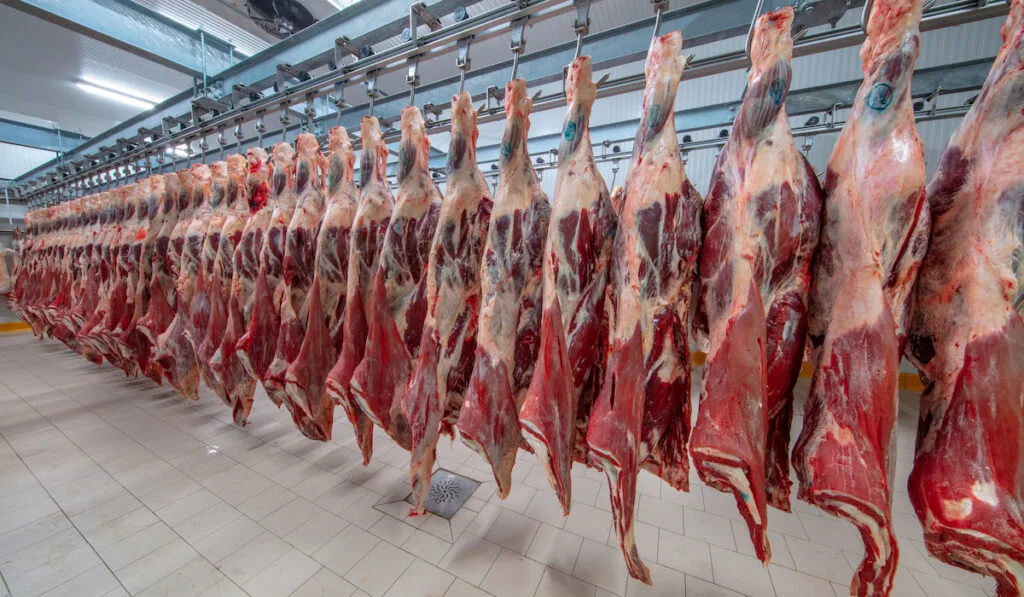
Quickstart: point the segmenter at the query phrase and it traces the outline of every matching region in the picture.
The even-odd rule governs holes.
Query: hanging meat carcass
[[[910,498],[923,525],[928,552],[948,564],[997,578],[999,597],[1019,597],[1024,594],[1024,334],[1024,178],[1019,165],[1024,161],[1024,116],[1021,101],[1024,84],[1024,0],[1015,0],[1002,30],[1003,43],[983,89],[946,148],[926,194],[933,218],[931,241],[919,275],[915,311],[909,331],[909,353],[929,381],[922,399],[915,462],[909,481]]]
[[[176,172],[178,184],[176,195],[177,199],[170,210],[164,211],[164,219],[153,249],[153,263],[150,275],[150,295],[146,314],[137,323],[137,328],[147,339],[151,345],[156,346],[158,337],[167,328],[174,317],[177,291],[176,287],[181,257],[184,247],[186,233],[191,222],[194,195],[198,189],[192,167]]]
[[[249,212],[246,197],[246,157],[233,153],[226,158],[227,172],[223,190],[222,213],[218,218],[216,213],[207,230],[207,241],[204,247],[202,270],[204,276],[210,280],[208,295],[210,303],[210,312],[206,329],[196,349],[196,356],[201,377],[208,387],[214,390],[225,403],[229,403],[227,393],[212,369],[213,358],[223,341],[228,320],[234,253],[240,241]],[[214,196],[218,195],[214,178]]]
[[[410,449],[410,427],[400,405],[412,371],[413,359],[420,345],[427,301],[427,265],[431,243],[436,229],[442,198],[429,170],[430,146],[424,120],[418,108],[407,105],[402,112],[398,173],[398,193],[384,237],[378,265],[369,283],[369,297],[365,303],[367,336],[363,359],[353,373],[350,387],[354,398],[371,421],[382,428],[392,439],[406,450]],[[383,177],[383,162],[379,162],[373,171],[383,186],[387,184]]]
[[[275,145],[273,157],[274,171],[271,198],[272,212],[265,231],[265,238],[260,256],[260,268],[253,291],[253,305],[245,335],[240,338],[237,345],[237,352],[246,370],[253,378],[263,382],[269,398],[279,407],[284,397],[278,393],[275,385],[266,383],[268,369],[274,354],[280,323],[280,307],[284,292],[283,288],[285,247],[288,229],[296,205],[295,180],[295,152],[290,144],[282,142]]]
[[[710,341],[697,420],[692,433],[690,448],[699,475],[710,487],[733,494],[749,529],[756,555],[766,563],[771,553],[767,535],[767,504],[789,512],[789,454],[794,388],[802,365],[811,261],[819,233],[822,193],[812,167],[795,145],[785,107],[791,75],[793,9],[788,7],[759,17],[754,30],[748,86],[728,140],[717,160],[703,212],[705,237],[700,258],[700,287],[695,328]]]
[[[301,405],[290,402],[285,387],[287,369],[298,355],[304,337],[309,306],[307,301],[315,273],[316,242],[325,202],[324,173],[324,160],[319,148],[319,142],[313,134],[303,133],[297,139],[298,158],[296,172],[296,184],[297,204],[288,228],[285,250],[283,277],[283,294],[280,307],[281,323],[278,334],[274,360],[270,363],[264,384],[288,409],[297,427],[301,430],[307,426],[305,422],[311,413],[302,410]]]
[[[102,226],[98,272],[99,278],[98,294],[99,300],[78,331],[78,339],[110,362],[115,363],[108,347],[101,337],[104,322],[110,315],[111,310],[123,303],[123,298],[115,303],[115,295],[122,283],[119,277],[118,266],[118,254],[129,215],[127,207],[131,205],[127,200],[127,188],[104,192],[101,200],[105,205],[105,222],[101,220]]]
[[[481,298],[474,366],[458,421],[458,429],[463,442],[478,452],[491,466],[500,498],[506,497],[510,489],[512,470],[518,449],[523,440],[519,422],[519,412],[533,376],[539,346],[541,306],[543,290],[542,273],[543,250],[551,213],[547,197],[541,189],[527,146],[530,125],[529,114],[532,107],[525,80],[513,79],[505,87],[505,130],[501,146],[499,174],[482,261],[480,279]]]
[[[212,168],[202,164],[191,166],[192,200],[192,209],[194,216],[183,209],[179,214],[179,221],[175,229],[171,245],[176,254],[179,243],[182,247],[177,260],[176,290],[174,294],[174,319],[158,339],[154,349],[153,359],[161,368],[169,383],[186,399],[198,400],[198,367],[191,337],[194,321],[198,311],[209,306],[204,294],[206,279],[203,275],[204,244],[207,240],[207,229],[215,210],[219,210],[223,197],[221,182],[224,176],[224,162],[216,162]]]
[[[290,401],[310,416],[303,420],[299,430],[309,438],[322,441],[330,440],[333,425],[335,400],[326,392],[326,379],[342,347],[346,298],[350,232],[359,202],[359,195],[354,182],[355,155],[346,130],[342,127],[333,127],[329,133],[329,150],[327,181],[327,206],[321,223],[316,245],[315,272],[310,292],[306,331],[299,353],[286,373],[286,390]]]
[[[363,361],[368,335],[367,315],[371,293],[371,281],[378,267],[380,254],[394,204],[394,199],[386,179],[387,147],[383,139],[378,120],[369,115],[361,120],[361,137],[363,146],[360,167],[360,202],[351,227],[344,325],[344,341],[336,362],[328,374],[326,385],[328,394],[342,405],[355,431],[357,444],[362,454],[364,466],[371,458],[373,433],[371,420],[359,404],[350,386],[356,367]]]
[[[911,78],[920,43],[921,0],[875,0],[867,26],[867,38],[861,49],[864,79],[830,159],[825,185],[824,219],[819,247],[813,268],[808,330],[816,370],[806,405],[803,427],[792,458],[800,483],[799,498],[855,524],[865,545],[865,556],[851,583],[851,593],[862,596],[885,596],[891,592],[899,550],[892,525],[891,494],[895,461],[895,428],[898,400],[899,364],[909,324],[914,283],[927,246],[930,217],[924,189],[925,168],[923,146],[915,128],[911,92]]]
[[[687,337],[690,296],[701,240],[700,214],[702,198],[686,177],[674,125],[674,99],[686,60],[679,55],[683,37],[676,31],[653,40],[645,67],[647,84],[612,255],[610,302],[611,335],[606,376],[590,418],[587,437],[592,460],[608,474],[615,528],[631,576],[649,584],[650,573],[639,557],[632,533],[637,476],[641,467],[661,477],[675,489],[688,490],[687,440],[689,433],[690,356]]]
[[[154,175],[138,184],[128,191],[128,201],[134,204],[135,218],[129,224],[122,238],[122,243],[119,252],[119,267],[121,272],[124,301],[120,309],[112,309],[112,316],[120,311],[120,318],[110,317],[105,322],[103,336],[114,357],[118,366],[129,376],[138,375],[139,367],[132,358],[134,354],[129,346],[123,339],[125,330],[129,328],[134,317],[136,298],[136,292],[140,275],[139,262],[149,225],[151,200],[154,195],[154,187],[159,186],[162,196],[164,183],[162,175]]]
[[[118,340],[121,345],[123,358],[134,363],[133,368],[158,383],[162,383],[162,373],[156,365],[150,362],[151,342],[148,336],[138,329],[138,324],[148,312],[152,295],[152,283],[156,282],[158,290],[162,289],[158,277],[154,275],[157,260],[165,261],[166,251],[158,254],[155,248],[166,220],[174,223],[177,209],[179,190],[179,178],[176,173],[163,176],[158,175],[151,178],[152,183],[148,191],[145,223],[137,236],[138,242],[135,265],[136,271],[132,316],[120,333]],[[166,237],[169,242],[170,228]]]
[[[533,379],[519,414],[523,434],[541,463],[566,515],[571,505],[571,467],[574,459],[586,463],[586,432],[591,409],[602,381],[608,334],[605,299],[612,244],[615,233],[617,215],[603,178],[597,170],[590,142],[589,120],[596,93],[590,57],[579,57],[570,65],[566,85],[568,109],[563,128],[550,224],[547,233],[543,265],[543,313],[541,321],[539,353]]]
[[[256,380],[245,368],[236,347],[248,327],[253,309],[255,290],[260,268],[260,257],[263,247],[266,233],[274,208],[269,199],[271,192],[271,169],[266,152],[261,147],[247,150],[246,202],[249,214],[232,258],[232,275],[228,306],[228,320],[222,343],[211,359],[211,368],[216,377],[217,385],[223,389],[226,404],[232,409],[234,423],[239,426],[245,426],[252,407]],[[282,169],[282,185],[287,183],[286,171]]]
[[[492,204],[489,188],[478,168],[476,159],[477,117],[469,93],[461,92],[453,97],[451,114],[452,126],[447,163],[446,187],[436,230],[428,258],[426,315],[415,367],[406,393],[402,399],[402,408],[411,429],[411,457],[410,474],[415,514],[422,514],[429,487],[440,433],[453,434],[471,373],[475,351],[480,297],[480,262],[486,239]]]

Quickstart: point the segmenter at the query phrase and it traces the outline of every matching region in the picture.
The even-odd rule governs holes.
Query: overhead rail
[[[549,17],[578,7],[580,0],[525,0],[503,4],[494,9],[418,36],[414,40],[362,58],[321,75],[281,86],[275,94],[257,97],[247,96],[222,113],[211,107],[206,113],[192,113],[191,118],[171,119],[160,134],[155,134],[147,144],[137,139],[118,139],[118,145],[99,148],[107,154],[93,155],[96,164],[59,175],[50,174],[48,180],[21,196],[36,199],[72,185],[79,193],[98,172],[117,171],[119,180],[127,173],[148,172],[153,166],[150,159],[165,147],[185,144],[191,151],[192,143],[244,121],[262,121],[268,114],[283,113],[281,134],[286,136],[289,123],[296,130],[339,121],[349,125],[368,113],[371,99],[376,114],[392,119],[408,101],[406,93],[385,97],[368,96],[365,104],[344,108],[349,103],[341,98],[345,88],[359,82],[373,81],[381,72],[407,68],[409,59],[426,55],[458,51],[458,60],[468,60],[468,40],[473,36],[508,35],[523,18]],[[519,74],[533,85],[555,81],[575,53],[580,41],[576,40],[475,72],[461,67],[459,76],[431,85],[415,85],[415,98],[427,101],[426,111],[436,110],[435,95],[449,98],[461,83],[477,98],[486,99],[493,94],[479,84],[487,82],[489,88],[500,72],[507,78],[515,62]],[[751,14],[757,4],[754,0],[715,0],[661,14],[662,27],[692,32],[688,39],[702,43],[747,34]],[[650,40],[652,18],[582,38],[588,53],[595,56],[595,70],[642,57]],[[1005,2],[980,5],[972,0],[930,9],[922,21],[922,31],[1003,15],[1008,8]],[[794,44],[795,57],[859,44],[864,38],[858,26],[804,36]],[[684,76],[685,80],[748,67],[744,50],[692,61]],[[313,119],[307,109],[304,123],[286,116],[290,107],[333,93],[332,101],[342,108],[337,114]],[[644,88],[642,74],[606,83],[599,88],[600,97]],[[561,93],[536,98],[535,110],[548,109],[565,102]],[[502,118],[500,104],[483,108],[480,122]],[[436,117],[429,122],[432,128],[447,126],[445,121]],[[750,12],[735,14],[735,6],[750,5]],[[841,14],[828,16],[830,22],[837,21]],[[388,138],[396,138],[399,131],[393,130]],[[643,39],[635,39],[640,31],[645,31]],[[143,161],[141,168],[129,166]],[[234,146],[243,148],[245,140]]]

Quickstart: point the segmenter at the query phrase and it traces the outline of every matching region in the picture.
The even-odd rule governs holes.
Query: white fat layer
[[[964,498],[957,500],[942,500],[941,503],[944,517],[951,520],[961,520],[970,516],[973,511],[973,500],[969,498]]]
[[[975,482],[972,486],[971,491],[975,498],[991,506],[997,506],[999,501],[995,486],[991,481],[987,482]]]
[[[741,467],[715,462],[703,463],[703,467],[712,471],[720,478],[724,480],[741,494],[742,500],[752,519],[757,526],[763,524],[758,510],[754,502],[750,485],[747,477],[743,472]],[[727,455],[716,450],[700,450],[703,453],[721,458],[729,458]]]

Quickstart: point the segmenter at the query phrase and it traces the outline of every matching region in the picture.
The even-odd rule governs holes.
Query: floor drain
[[[480,484],[474,480],[443,469],[440,469],[433,473],[430,487],[425,505],[425,509],[429,512],[446,519],[451,519],[472,495]],[[405,501],[412,503],[410,494]]]

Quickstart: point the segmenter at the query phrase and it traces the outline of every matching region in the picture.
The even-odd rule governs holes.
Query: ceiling
[[[0,117],[19,122],[77,132],[92,137],[137,114],[140,107],[89,93],[76,85],[77,80],[96,81],[111,87],[130,90],[140,97],[161,101],[191,86],[192,76],[0,3],[0,67],[0,79],[10,82],[0,87]],[[269,47],[276,39],[252,23],[245,13],[245,0],[133,0],[138,4],[192,28],[200,28],[235,45],[241,55],[250,55]],[[19,146],[9,145],[3,148],[5,156],[17,154],[18,159],[0,172],[0,179],[14,177],[53,158],[53,153],[27,148],[18,155]],[[317,19],[323,18],[356,0],[300,0]]]

